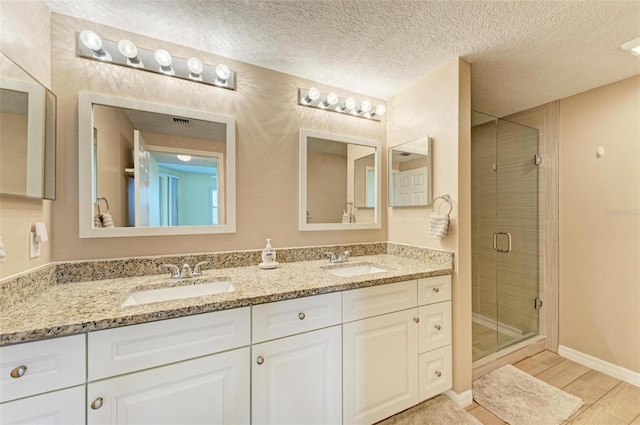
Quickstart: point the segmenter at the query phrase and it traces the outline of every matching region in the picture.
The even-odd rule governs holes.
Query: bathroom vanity
[[[58,284],[20,304],[20,311],[30,310],[34,314],[11,318],[12,308],[4,310],[0,316],[2,327],[0,412],[3,424],[53,417],[67,424],[250,423],[374,423],[451,388],[451,265],[435,264],[391,254],[354,257],[348,264],[330,266],[327,261],[305,261],[283,264],[275,270],[260,270],[256,266],[215,269],[203,272],[208,280],[230,279],[235,290],[218,294],[122,307],[123,300],[133,291],[166,285],[167,276],[150,276]],[[376,264],[376,273],[343,277],[332,275],[327,270],[361,267],[365,264]],[[68,298],[67,306],[58,302],[64,292]],[[45,308],[48,314],[38,314]]]

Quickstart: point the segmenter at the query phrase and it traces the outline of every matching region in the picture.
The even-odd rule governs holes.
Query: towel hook
[[[452,201],[449,194],[445,194],[435,198],[433,202],[433,206],[435,209],[436,200],[437,202],[440,198],[444,202],[440,204],[437,209],[438,214],[442,213],[440,211],[445,202],[446,203],[447,203],[449,207],[449,210],[446,215],[449,216],[452,211],[453,205]]]
[[[102,215],[102,213],[100,205],[100,201],[104,201],[106,205],[106,213],[110,212],[109,211],[109,205],[108,201],[105,197],[98,195],[97,198],[97,200],[95,204],[97,206],[98,210],[98,214]]]

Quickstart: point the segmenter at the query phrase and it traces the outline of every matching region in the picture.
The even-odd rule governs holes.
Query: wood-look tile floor
[[[562,357],[550,351],[544,351],[514,364],[514,366],[547,383],[579,397],[584,401],[584,405],[563,424],[575,425],[597,424],[602,425],[640,425],[640,388],[601,373]],[[475,402],[465,409],[485,425],[502,425],[506,423]]]

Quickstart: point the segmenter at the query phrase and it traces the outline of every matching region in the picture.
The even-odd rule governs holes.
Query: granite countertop
[[[445,265],[417,260],[397,255],[383,254],[379,255],[352,257],[348,263],[332,265],[326,260],[307,261],[283,263],[276,269],[263,270],[255,266],[204,270],[202,276],[195,278],[199,282],[221,280],[230,280],[236,288],[234,292],[123,307],[121,305],[131,292],[147,289],[154,289],[179,284],[193,284],[191,279],[179,281],[170,278],[168,274],[162,275],[122,278],[60,284],[54,285],[0,312],[0,346],[20,342],[80,333],[142,323],[275,301],[447,274],[451,274],[451,269]],[[384,268],[387,272],[345,278],[333,276],[325,271],[327,267],[355,266],[362,263],[369,263]]]

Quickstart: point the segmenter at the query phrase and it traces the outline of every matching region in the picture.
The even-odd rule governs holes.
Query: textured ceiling
[[[196,48],[223,56],[383,99],[389,99],[426,75],[459,56],[472,64],[472,105],[474,109],[501,116],[626,78],[640,73],[640,59],[620,49],[620,44],[640,36],[640,1],[438,1],[398,0],[217,0],[44,0],[52,11],[77,17],[148,36]]]

